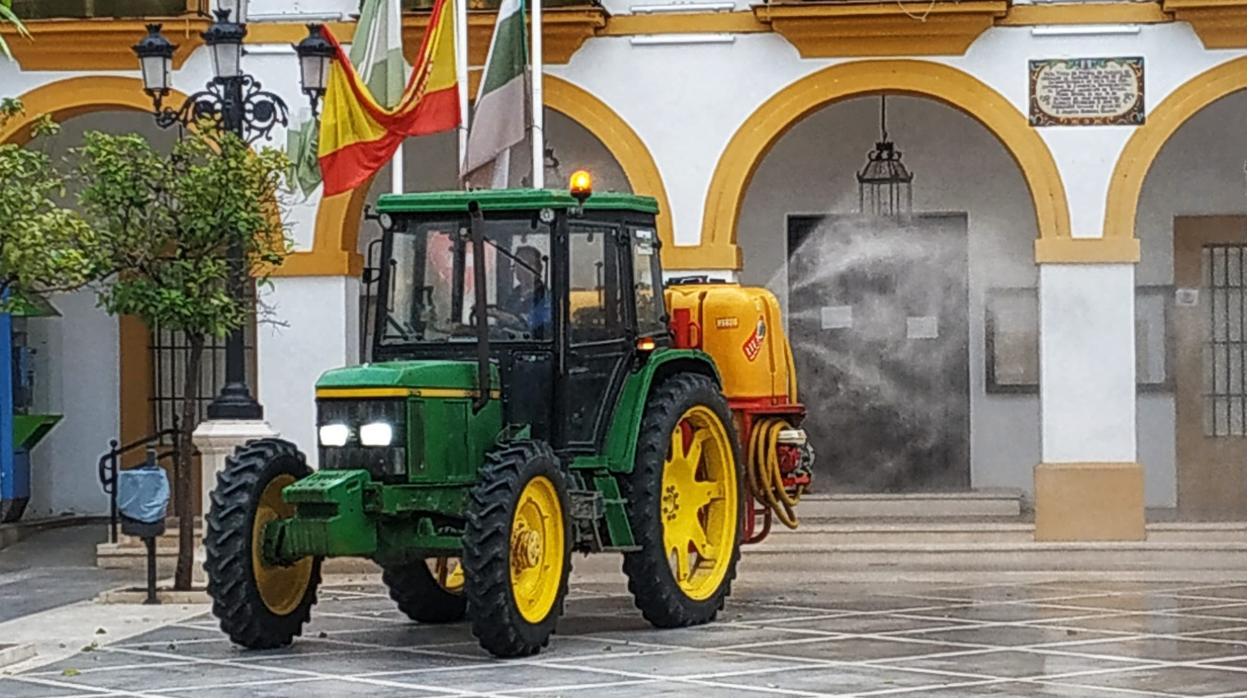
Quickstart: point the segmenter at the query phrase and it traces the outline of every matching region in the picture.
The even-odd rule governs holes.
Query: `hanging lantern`
[[[886,123],[886,95],[881,97],[880,126],[881,138],[869,154],[867,163],[857,175],[859,187],[859,212],[864,215],[879,217],[901,218],[909,216],[912,211],[912,183],[914,176],[902,162],[902,154],[888,138]]]

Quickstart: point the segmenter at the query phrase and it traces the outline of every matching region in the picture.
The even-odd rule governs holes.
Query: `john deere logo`
[[[747,359],[752,362],[756,359],[759,354],[766,335],[766,326],[764,320],[760,318],[753,332],[742,347],[743,352]]]

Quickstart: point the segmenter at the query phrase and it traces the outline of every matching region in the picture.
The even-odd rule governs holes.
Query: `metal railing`
[[[155,451],[155,462],[165,461],[175,465],[179,452],[177,435],[178,429],[174,426],[123,445],[116,439],[109,440],[110,450],[101,456],[98,462],[98,477],[103,491],[110,496],[110,511],[109,543],[117,543],[119,539],[119,516],[117,502],[117,476],[121,466],[121,459],[125,454],[142,449],[150,449]],[[167,437],[172,439],[173,446],[161,452],[159,448]]]

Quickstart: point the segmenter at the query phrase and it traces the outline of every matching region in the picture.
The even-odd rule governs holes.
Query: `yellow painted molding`
[[[1035,261],[1040,264],[1049,263],[1138,263],[1140,259],[1140,242],[1137,238],[1055,238],[1039,239],[1035,241]]]
[[[1216,66],[1191,79],[1176,89],[1149,113],[1145,124],[1135,129],[1118,159],[1108,189],[1104,227],[1104,237],[1123,238],[1135,237],[1137,209],[1146,177],[1153,163],[1172,135],[1197,113],[1217,100],[1247,87],[1247,57],[1239,57]]]
[[[31,20],[25,23],[33,39],[22,38],[11,26],[0,27],[0,35],[7,41],[18,64],[26,71],[129,70],[138,70],[139,62],[130,48],[146,34],[145,24],[149,22],[163,22],[165,35],[177,48],[173,57],[174,69],[180,68],[195,49],[203,44],[200,34],[209,26],[207,18],[192,16],[144,19],[113,19],[109,18],[58,20]]]
[[[730,12],[701,12],[613,15],[608,18],[605,26],[598,32],[598,36],[617,36],[712,33],[749,33],[770,32],[772,27],[761,21],[751,10]]]
[[[1164,0],[1163,5],[1164,9],[1172,14],[1176,20],[1189,22],[1206,49],[1247,48],[1247,0]]]
[[[1035,5],[1012,5],[1004,17],[997,19],[996,26],[1077,25],[1116,24],[1147,24],[1171,22],[1174,18],[1164,10],[1159,2],[1068,2],[1062,3]]]
[[[582,126],[597,138],[620,164],[633,192],[652,196],[657,200],[660,212],[657,218],[658,234],[662,242],[664,264],[670,251],[676,260],[684,258],[682,248],[675,248],[669,200],[657,165],[647,146],[630,126],[606,104],[585,90],[559,77],[547,74],[544,78],[543,92],[546,106],[565,115]],[[357,251],[360,222],[370,183],[366,181],[354,190],[321,200],[316,219],[313,250],[290,256],[282,266],[274,270],[274,276],[331,275],[359,275],[363,263]]]
[[[543,33],[543,59],[548,64],[567,64],[580,46],[606,25],[608,16],[605,9],[598,7],[588,8],[549,8],[542,12]],[[469,12],[468,30],[469,64],[483,66],[492,36],[496,19],[496,12],[475,12]],[[414,62],[431,15],[427,13],[404,14],[403,21],[404,54],[409,61]]]
[[[258,44],[296,44],[308,35],[306,23],[291,23],[255,22],[248,25],[247,43]],[[339,40],[349,42],[354,33],[356,22],[326,22],[325,24]]]
[[[1132,462],[1084,462],[1080,463],[1041,463],[1035,467],[1035,537],[1037,541],[1051,542],[1072,541],[1140,541],[1146,538],[1143,466]]]
[[[930,98],[958,109],[986,127],[1001,143],[1017,163],[1031,194],[1040,238],[1070,238],[1070,216],[1064,187],[1057,165],[1048,148],[1020,111],[999,93],[967,73],[942,64],[916,60],[869,60],[843,63],[817,71],[785,87],[757,108],[735,132],[717,163],[708,190],[700,238],[702,254],[715,259],[740,259],[736,244],[740,208],[755,170],[774,144],[793,126],[820,108],[845,99],[884,92]],[[741,268],[739,261],[728,268]]]
[[[86,113],[114,110],[148,112],[152,109],[151,99],[143,90],[142,81],[136,78],[112,76],[82,76],[51,82],[18,96],[24,107],[24,115],[0,127],[0,143],[10,142],[23,143],[29,140],[31,127],[35,120],[46,114],[58,122]],[[173,102],[184,100],[187,96],[175,89],[167,99]]]
[[[1008,12],[1008,3],[1003,0],[971,0],[904,3],[898,2],[799,2],[755,5],[754,11],[759,21],[766,23],[793,44],[803,58],[917,55],[962,55],[977,38]]]

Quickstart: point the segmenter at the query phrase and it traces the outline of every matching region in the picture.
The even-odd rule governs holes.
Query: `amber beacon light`
[[[578,170],[571,175],[569,184],[569,188],[571,195],[583,203],[592,193],[592,178],[589,172],[585,170]]]

